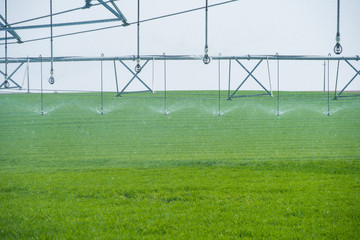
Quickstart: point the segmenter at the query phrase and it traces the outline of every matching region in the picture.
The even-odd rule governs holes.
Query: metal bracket
[[[7,30],[13,37],[13,38],[17,39],[18,44],[19,43],[23,43],[20,36],[13,30],[9,29]],[[0,22],[0,27],[3,28],[11,28],[11,27],[3,16],[0,13],[0,18],[4,23],[4,24]],[[7,38],[10,39],[12,38]]]
[[[129,25],[126,18],[122,13],[118,7],[113,1],[114,0],[110,0],[111,3],[115,9],[115,10],[105,2],[102,0],[96,0],[100,3],[112,13],[121,21],[125,24],[123,25]]]

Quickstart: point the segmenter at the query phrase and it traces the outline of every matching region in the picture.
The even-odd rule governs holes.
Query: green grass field
[[[349,97],[330,102],[331,116],[327,116],[327,94],[316,92],[281,92],[280,105],[280,116],[276,116],[277,98],[265,97],[238,98],[226,102],[226,92],[222,92],[221,109],[222,115],[218,117],[218,105],[216,91],[169,92],[167,102],[168,115],[164,115],[163,94],[130,94],[120,98],[114,97],[114,93],[106,93],[104,100],[104,115],[100,115],[100,95],[96,93],[88,94],[44,94],[44,116],[40,116],[40,94],[0,94],[0,239],[360,239],[360,98]]]

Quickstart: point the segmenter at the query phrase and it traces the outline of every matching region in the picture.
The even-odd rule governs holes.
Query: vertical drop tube
[[[218,63],[218,116],[221,116],[221,62],[220,58],[219,58]],[[219,53],[219,57],[222,55],[221,54],[221,53]]]
[[[5,31],[5,76],[4,87],[9,89],[10,85],[8,81],[8,44],[7,39],[8,33],[9,32]],[[8,27],[7,24],[7,0],[5,0],[5,20],[6,28]]]
[[[164,58],[164,115],[167,115],[167,93],[166,95],[167,91],[167,81],[165,80],[167,80],[166,76],[167,78],[166,73],[166,57],[165,53],[163,54]]]
[[[334,48],[334,53],[338,55],[342,53],[343,49],[341,45],[340,44],[340,39],[341,41],[340,34],[340,0],[338,0],[337,3],[337,29],[336,40],[336,44]]]
[[[203,60],[204,64],[209,64],[211,60],[208,54],[208,0],[206,0],[205,15],[205,42],[204,55]]]
[[[44,115],[43,106],[43,66],[42,59],[42,55],[39,56],[40,60],[40,69],[41,71],[40,70],[41,79],[40,77],[41,83],[41,115]]]
[[[48,80],[50,84],[54,84],[55,80],[54,77],[53,60],[53,11],[52,0],[50,0],[50,29],[51,35],[50,39],[51,47],[51,65],[50,76],[49,80]]]
[[[102,52],[101,57],[101,110],[100,114],[102,115],[104,114],[103,107],[103,59],[104,55]]]
[[[330,79],[330,69],[329,71],[330,67],[329,60],[328,58],[328,87],[327,85],[328,89],[328,100],[327,98],[328,102],[328,109],[327,116],[328,116],[332,115],[330,113],[330,88],[329,90],[330,83],[329,85]],[[330,52],[328,56],[330,57],[331,56]]]
[[[280,114],[279,108],[280,102],[280,80],[279,73],[280,75],[279,70],[279,55],[277,52],[276,56],[277,54],[277,89],[278,87],[277,91],[278,89],[277,98],[277,116],[281,115]]]
[[[135,69],[135,70],[137,73],[141,71],[140,60],[140,0],[137,1],[138,6],[137,11],[137,60],[136,58],[137,63]]]
[[[230,88],[231,82],[231,60],[232,60],[230,57],[229,62],[229,74],[228,78],[229,76],[228,83],[228,99],[226,100],[231,100],[230,95],[230,90],[231,86]]]

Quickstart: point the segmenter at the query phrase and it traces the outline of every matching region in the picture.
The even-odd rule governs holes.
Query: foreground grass
[[[163,95],[116,98],[107,95],[104,106],[105,115],[99,115],[98,95],[84,95],[54,94],[45,96],[45,116],[39,115],[39,95],[0,95],[1,112],[0,141],[0,238],[42,238],[121,239],[144,238],[197,239],[220,238],[285,239],[357,239],[360,235],[360,163],[359,137],[360,125],[359,99],[352,98],[331,102],[332,116],[326,116],[327,109],[326,98],[314,93],[284,93],[280,116],[276,116],[276,100],[269,98],[248,98],[222,102],[222,116],[218,118],[216,96],[202,92],[201,96],[184,93],[173,93],[168,100],[169,115],[163,115]]]

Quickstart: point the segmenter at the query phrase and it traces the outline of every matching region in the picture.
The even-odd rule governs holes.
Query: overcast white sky
[[[239,0],[239,1],[209,9],[209,55],[252,55],[271,54],[322,55],[333,54],[332,50],[335,44],[337,0]],[[174,54],[189,55],[203,55],[204,41],[205,12],[202,10],[194,12],[141,24],[141,32],[140,53],[144,55]],[[54,39],[54,56],[99,56],[103,53],[108,56],[136,55],[136,24],[131,26],[67,37]],[[218,89],[217,61],[213,61],[208,66],[199,61],[172,61],[168,63],[168,89]],[[54,63],[56,84],[52,85],[46,84],[45,88],[54,89],[67,89],[98,90],[100,81],[100,63]],[[281,90],[323,90],[323,62],[283,61],[281,65]],[[341,43],[344,50],[342,56],[360,55],[360,0],[341,0]],[[141,19],[148,18],[203,6],[206,0],[141,0]],[[49,0],[8,0],[8,22],[12,23],[34,17],[49,14]],[[50,56],[50,40],[8,45],[8,57]],[[102,6],[98,6],[54,17],[54,23],[98,19],[113,18],[112,14]],[[130,23],[137,20],[137,0],[121,0],[117,4]],[[82,6],[85,0],[53,0],[53,13]],[[113,63],[108,61],[104,64],[105,78],[105,89],[115,91]],[[47,36],[50,34],[50,29],[17,30],[23,40]],[[239,65],[233,62],[232,81],[232,88],[236,88],[247,74]],[[54,28],[54,35],[98,27],[114,25],[114,23],[86,26]],[[340,87],[344,86],[356,72],[343,62],[340,67]],[[163,62],[155,62],[155,90],[163,90]],[[266,64],[264,61],[254,74],[265,86],[269,87]],[[31,64],[31,88],[38,88],[40,79],[39,64]],[[121,88],[132,75],[118,63],[117,67]],[[222,61],[221,66],[222,88],[227,90],[228,72],[228,61]],[[151,64],[139,75],[142,79],[151,85]],[[331,88],[335,84],[336,62],[331,62]],[[272,81],[275,87],[276,71],[276,61],[270,63]],[[349,86],[349,90],[360,90],[360,76]],[[250,78],[243,89],[260,89]],[[21,68],[14,78],[22,84],[25,68]],[[50,65],[44,63],[44,80],[49,77]],[[20,24],[24,25],[49,23],[49,19]],[[257,61],[243,61],[250,71]],[[4,16],[4,0],[0,0],[0,12]],[[141,88],[135,81],[129,89],[132,90]],[[219,3],[225,0],[209,0],[209,4]],[[131,61],[127,63],[132,70],[136,63]],[[0,45],[1,58],[4,54],[4,45]],[[360,62],[353,62],[354,67],[360,69]],[[9,73],[17,66],[12,64],[9,68]],[[4,38],[4,31],[0,36]],[[4,70],[3,64],[0,68]]]

